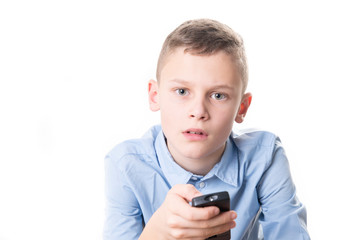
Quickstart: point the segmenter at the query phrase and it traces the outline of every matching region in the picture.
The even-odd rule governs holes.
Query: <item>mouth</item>
[[[183,132],[185,133],[194,134],[203,135],[207,135],[207,134],[204,130],[200,129],[189,129]]]
[[[192,134],[204,135],[204,133],[202,132],[189,131],[185,131],[187,132],[185,133]]]
[[[202,136],[206,136],[208,135],[204,130],[200,129],[189,129],[183,132],[185,134],[197,135]]]

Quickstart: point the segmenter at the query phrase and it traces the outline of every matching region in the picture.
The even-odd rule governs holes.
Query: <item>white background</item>
[[[147,81],[155,76],[156,61],[163,41],[169,32],[186,20],[194,18],[214,18],[230,26],[243,36],[248,57],[250,73],[249,91],[253,93],[253,101],[244,124],[235,127],[259,127],[275,132],[281,137],[288,155],[293,177],[298,189],[298,197],[308,208],[308,229],[313,239],[354,239],[358,237],[359,165],[359,91],[360,21],[359,8],[354,1],[133,1],[14,1],[0,1],[0,236],[0,240],[47,239],[101,239],[104,207],[103,180],[103,158],[112,147],[125,139],[139,137],[151,126],[159,122],[159,114],[149,111],[147,101]]]

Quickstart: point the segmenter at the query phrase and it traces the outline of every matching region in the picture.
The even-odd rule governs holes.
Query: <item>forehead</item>
[[[223,51],[219,51],[210,55],[201,55],[193,54],[189,52],[184,52],[185,48],[177,48],[166,56],[163,66],[160,73],[161,82],[167,82],[174,79],[180,79],[192,83],[190,82],[196,83],[200,81],[204,83],[213,84],[225,84],[237,88],[241,88],[241,75],[237,63],[232,56]]]

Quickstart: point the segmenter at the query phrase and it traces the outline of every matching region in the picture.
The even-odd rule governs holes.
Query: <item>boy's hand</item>
[[[236,217],[236,213],[232,211],[221,213],[217,207],[213,206],[202,208],[191,207],[189,203],[193,198],[202,195],[193,185],[188,184],[184,185],[176,185],[169,191],[164,202],[160,207],[153,215],[145,227],[139,239],[145,240],[148,239],[204,239],[214,235],[222,233],[236,226],[234,220]]]

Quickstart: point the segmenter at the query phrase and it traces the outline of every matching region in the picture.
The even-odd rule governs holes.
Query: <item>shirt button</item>
[[[200,188],[204,188],[205,187],[205,183],[204,182],[200,182],[199,185]]]
[[[193,180],[196,181],[198,180],[198,178],[194,176],[190,178]]]

